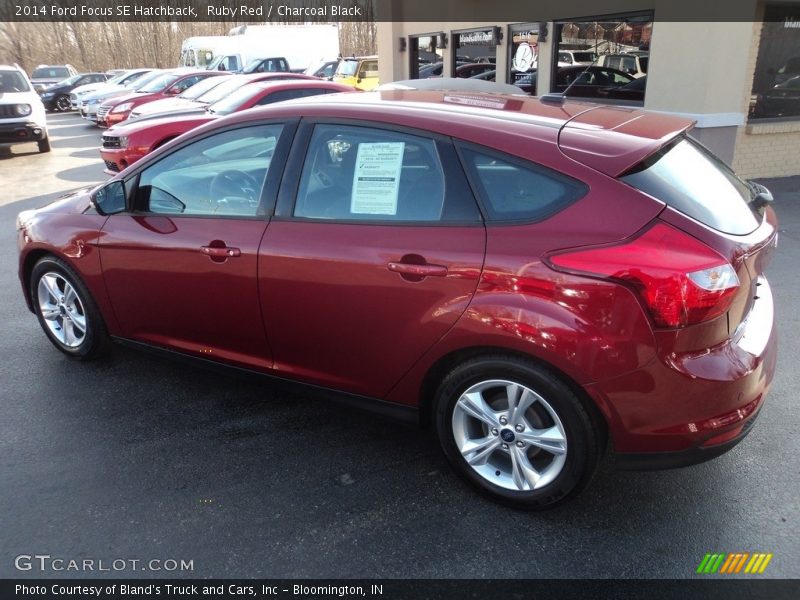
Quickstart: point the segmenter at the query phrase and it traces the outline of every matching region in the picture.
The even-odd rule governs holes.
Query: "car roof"
[[[387,90],[383,91],[314,96],[253,109],[225,117],[220,123],[236,124],[278,117],[316,117],[360,120],[412,128],[489,146],[525,158],[536,147],[536,155],[546,157],[556,147],[575,160],[612,176],[616,176],[639,162],[694,125],[694,120],[646,111],[640,108],[602,105],[580,100],[544,101],[536,97],[520,95],[431,90]]]
[[[301,88],[306,89],[310,88],[331,89],[340,89],[343,91],[355,91],[353,87],[329,81],[314,78],[310,79],[288,79],[276,80],[258,81],[247,84],[247,89],[286,89]]]

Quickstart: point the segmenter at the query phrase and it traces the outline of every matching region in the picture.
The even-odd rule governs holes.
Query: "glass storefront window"
[[[755,68],[749,112],[749,120],[777,118],[800,119],[800,7],[783,5],[766,5],[764,19]]]
[[[624,104],[643,104],[645,95],[650,43],[653,25],[651,12],[556,23],[556,48],[554,53],[551,90],[572,97],[579,97]]]
[[[443,60],[441,54],[441,50],[438,46],[442,33],[433,33],[423,35],[410,36],[409,40],[410,44],[409,58],[410,62],[409,67],[409,79],[436,77],[440,77],[443,73]]]
[[[535,93],[535,81],[538,64],[538,55],[539,51],[538,42],[539,35],[538,24],[534,23],[528,23],[509,26],[509,42],[508,77],[507,81],[512,84],[517,85],[529,93]]]
[[[497,56],[497,47],[501,40],[502,34],[499,27],[488,26],[480,28],[452,32],[452,74],[456,77],[475,77],[492,81],[496,79],[495,67]]]

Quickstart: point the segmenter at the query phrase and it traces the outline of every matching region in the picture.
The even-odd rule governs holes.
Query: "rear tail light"
[[[698,240],[666,224],[658,223],[636,239],[622,244],[590,249],[570,251],[551,256],[549,260],[554,268],[577,273],[608,277],[627,283],[636,289],[657,325],[664,327],[679,327],[710,320],[727,312],[739,286],[739,280],[733,267],[724,257]]]

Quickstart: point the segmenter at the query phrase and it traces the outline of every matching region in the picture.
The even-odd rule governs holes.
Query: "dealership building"
[[[637,85],[641,92],[621,99],[590,98],[594,101],[619,103],[688,117],[698,122],[692,133],[745,177],[778,177],[800,174],[800,2],[735,1],[735,11],[726,3],[694,10],[695,20],[687,20],[686,4],[678,0],[605,0],[589,4],[584,0],[565,0],[554,2],[459,0],[432,11],[430,0],[385,0],[378,28],[379,73],[381,82],[412,79],[433,63],[440,62],[443,77],[454,76],[460,64],[483,62],[494,63],[494,81],[509,83],[534,83],[537,95],[564,89],[558,73],[570,64],[584,65],[589,54],[594,64],[616,69],[636,78],[647,77]],[[422,14],[471,16],[479,21],[420,21]],[[566,93],[580,97],[580,84]]]

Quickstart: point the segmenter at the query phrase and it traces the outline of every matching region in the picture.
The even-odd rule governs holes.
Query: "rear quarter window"
[[[746,183],[737,177],[729,167],[696,141],[688,137],[680,137],[620,177],[623,181],[698,221],[721,232],[736,235],[747,235],[759,227],[760,219],[751,208],[752,191]]]
[[[584,196],[588,191],[588,186],[584,183],[540,165],[507,155],[463,146],[460,149],[469,177],[482,201],[488,220],[497,222],[522,221],[526,222],[539,221],[549,217]]]

